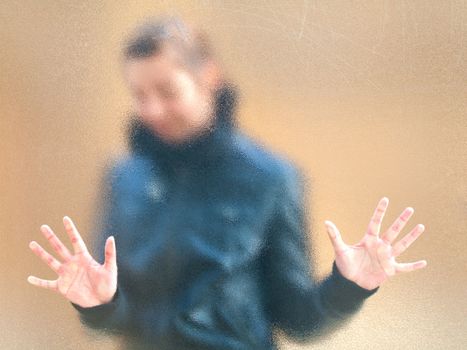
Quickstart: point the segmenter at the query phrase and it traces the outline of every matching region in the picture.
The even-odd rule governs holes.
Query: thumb
[[[325,223],[329,237],[336,253],[336,254],[345,250],[347,246],[346,245],[343,240],[339,231],[335,225],[330,221],[326,220]]]
[[[107,238],[105,245],[105,259],[104,266],[107,270],[111,271],[115,271],[117,269],[116,256],[116,249],[115,240],[114,236],[111,236]]]

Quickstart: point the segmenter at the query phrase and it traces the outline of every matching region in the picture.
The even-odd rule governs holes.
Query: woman
[[[176,18],[164,18],[148,22],[137,28],[125,46],[123,63],[125,79],[134,98],[135,118],[128,124],[130,155],[110,168],[107,178],[109,186],[96,252],[105,256],[103,265],[93,259],[70,218],[63,219],[74,249],[73,255],[46,224],[40,229],[62,260],[55,259],[34,241],[30,248],[58,274],[58,280],[50,281],[29,277],[29,283],[57,291],[66,297],[79,312],[82,320],[88,326],[123,334],[128,348],[172,349],[275,349],[272,333],[276,326],[290,335],[302,338],[334,329],[352,316],[390,275],[425,267],[426,261],[404,264],[394,261],[425,229],[419,224],[399,242],[392,244],[414,211],[406,208],[386,233],[379,235],[381,222],[388,204],[387,197],[380,200],[363,240],[351,247],[344,243],[336,227],[330,222],[325,222],[336,255],[331,274],[318,284],[314,279],[309,264],[300,174],[292,164],[262,148],[238,130],[234,121],[235,91],[224,78],[220,66],[216,63],[205,37]]]

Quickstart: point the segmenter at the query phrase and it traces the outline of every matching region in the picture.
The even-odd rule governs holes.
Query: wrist
[[[89,308],[107,304],[113,301],[116,295],[115,291],[111,296],[104,298],[100,299],[95,297],[86,298],[85,300],[82,300],[74,302],[73,303],[83,308]]]
[[[351,284],[358,288],[366,291],[367,292],[375,292],[379,287],[379,285],[371,284],[367,282],[364,282],[354,279],[348,277],[343,274],[342,273],[337,264],[334,260],[332,270],[334,275],[336,275],[340,280],[345,281],[345,284]]]
[[[351,282],[352,282],[362,288],[370,291],[378,287],[380,286],[375,281],[363,280],[356,275],[357,276],[351,276],[347,273],[345,269],[341,268],[336,260],[334,260],[334,264],[337,271],[342,277]]]

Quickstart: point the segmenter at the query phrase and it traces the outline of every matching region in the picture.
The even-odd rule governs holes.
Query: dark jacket
[[[135,119],[130,125],[130,155],[113,166],[106,180],[110,186],[105,200],[106,206],[95,251],[103,261],[104,241],[110,234],[116,237],[118,273],[118,290],[113,300],[107,304],[90,308],[74,307],[80,311],[82,321],[89,326],[124,334],[129,348],[168,349],[274,349],[272,331],[276,326],[295,338],[303,338],[334,329],[358,310],[365,299],[378,289],[369,291],[344,278],[333,264],[332,274],[319,283],[313,277],[304,213],[303,184],[300,173],[290,162],[267,151],[239,131],[234,122],[235,91],[226,86],[218,91],[215,127],[194,139],[178,147],[165,144]]]

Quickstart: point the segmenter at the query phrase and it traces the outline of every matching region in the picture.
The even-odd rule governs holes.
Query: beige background
[[[0,5],[0,99],[2,111],[0,121],[0,236],[1,283],[0,288],[0,349],[113,349],[118,342],[89,334],[80,326],[75,310],[59,295],[27,285],[26,277],[31,274],[52,279],[54,275],[27,247],[32,238],[44,243],[38,229],[45,222],[62,235],[61,217],[70,215],[88,239],[99,176],[106,159],[125,150],[120,125],[131,105],[119,72],[118,55],[122,36],[141,19],[164,11],[176,12],[201,25],[209,32],[226,69],[243,91],[238,115],[243,128],[269,146],[288,155],[302,167],[314,186],[308,190],[313,243],[319,277],[329,272],[334,255],[323,226],[324,219],[334,220],[348,243],[358,242],[377,202],[384,195],[390,198],[386,226],[408,205],[416,210],[409,227],[424,222],[427,232],[398,260],[406,262],[425,258],[429,264],[425,270],[397,276],[383,285],[348,326],[324,340],[299,346],[280,337],[284,349],[347,349],[388,348],[458,349],[467,345],[467,258],[465,254],[467,239],[467,6],[466,1],[383,1],[59,1],[4,1]]]

